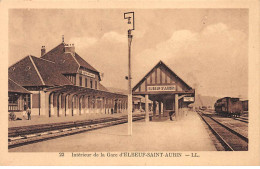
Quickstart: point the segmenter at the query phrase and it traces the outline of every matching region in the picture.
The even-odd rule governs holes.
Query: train
[[[244,100],[243,102],[242,100],[243,111],[248,111],[248,100]]]
[[[227,97],[223,97],[225,98],[218,99],[214,105],[216,113],[221,115],[223,116],[234,117],[238,117],[242,114],[244,110],[248,109],[247,104],[245,107],[245,103],[238,98]]]

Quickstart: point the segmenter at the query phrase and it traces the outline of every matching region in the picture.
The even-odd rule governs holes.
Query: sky
[[[46,46],[47,52],[62,42],[62,34],[65,38],[65,43],[74,43],[76,52],[90,64],[100,72],[105,74],[101,83],[105,86],[123,89],[127,89],[127,82],[124,77],[128,74],[128,51],[127,30],[129,26],[123,16],[124,12],[135,11],[135,30],[133,31],[132,52],[132,63],[133,87],[161,60],[167,65],[199,94],[207,96],[225,97],[226,96],[248,98],[248,9],[13,9],[9,11],[9,67],[13,64],[29,54],[40,57],[40,52],[41,46]]]

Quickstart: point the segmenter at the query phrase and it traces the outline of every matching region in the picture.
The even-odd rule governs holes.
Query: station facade
[[[149,98],[153,103],[153,116],[155,117],[157,111],[159,117],[164,116],[168,116],[170,111],[174,111],[176,119],[180,118],[183,114],[183,112],[187,109],[189,104],[194,103],[195,99],[195,89],[193,89],[178,76],[165,64],[161,61],[159,61],[133,88],[133,95],[140,95],[145,97],[146,108],[146,114],[149,110],[148,103]],[[150,119],[146,118],[147,122]]]
[[[101,79],[100,73],[75,52],[75,46],[72,44],[65,44],[63,39],[63,42],[48,52],[46,52],[45,46],[42,46],[41,51],[41,57],[37,57],[29,55],[25,57],[16,63],[9,67],[8,71],[9,81],[9,101],[8,112],[24,112],[28,106],[34,115],[49,117],[71,116],[89,113],[98,113],[109,114],[126,112],[127,106],[127,95],[110,92],[100,83]],[[18,92],[11,89],[13,85],[19,86],[15,88],[21,88]]]

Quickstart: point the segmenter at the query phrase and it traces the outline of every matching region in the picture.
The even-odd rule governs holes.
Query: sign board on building
[[[176,85],[164,85],[162,86],[147,86],[147,91],[176,91]]]
[[[184,97],[183,100],[185,102],[194,102],[194,97]]]
[[[79,70],[79,73],[86,76],[90,77],[95,78],[95,74],[82,70]]]

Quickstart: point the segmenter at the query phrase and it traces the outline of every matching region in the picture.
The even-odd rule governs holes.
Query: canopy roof
[[[185,82],[175,73],[165,64],[161,61],[160,61],[134,86],[133,90],[133,94],[137,95],[154,94],[171,94],[178,93],[182,94],[183,93],[187,93],[194,94],[195,90],[193,89]]]

